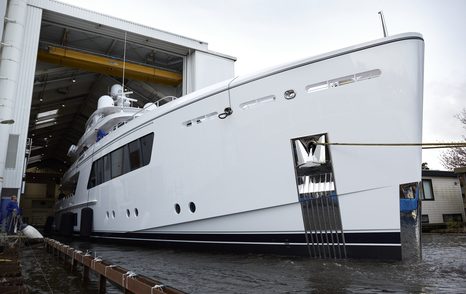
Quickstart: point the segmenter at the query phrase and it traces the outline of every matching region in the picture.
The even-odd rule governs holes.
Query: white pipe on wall
[[[4,19],[6,12],[7,1],[0,1],[0,42],[2,39],[3,33],[3,29]]]
[[[13,109],[16,98],[19,71],[24,35],[24,30],[26,18],[27,6],[26,0],[9,0],[5,17],[5,28],[3,32],[3,38],[1,42],[0,67],[0,191],[2,190],[4,181],[4,173],[7,151],[10,128],[10,124],[14,123],[13,118]]]

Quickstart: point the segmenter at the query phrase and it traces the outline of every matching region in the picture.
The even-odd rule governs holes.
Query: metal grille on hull
[[[328,141],[326,134],[318,134],[294,139],[293,138],[292,143],[294,153],[296,178],[299,201],[301,205],[306,239],[310,256],[320,258],[346,258],[346,251],[338,200],[329,149],[327,145],[315,143],[324,143]]]
[[[338,199],[334,188],[333,173],[326,173],[313,176],[301,176],[303,184],[299,186],[299,199],[303,214],[306,238],[308,245],[309,253],[312,257],[325,258],[346,258],[346,253],[344,239],[341,223]]]

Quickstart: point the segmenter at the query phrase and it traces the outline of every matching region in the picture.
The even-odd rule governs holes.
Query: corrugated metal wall
[[[32,94],[34,83],[35,70],[42,16],[42,9],[30,6],[27,6],[27,19],[26,23],[22,56],[18,81],[17,95],[14,107],[14,118],[15,122],[12,126],[9,133],[19,135],[18,146],[16,157],[15,169],[5,168],[5,180],[4,187],[15,188],[20,188],[21,186],[25,156],[25,152],[31,104]]]

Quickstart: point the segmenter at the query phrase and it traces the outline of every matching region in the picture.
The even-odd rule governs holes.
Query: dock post
[[[83,264],[83,274],[82,281],[84,282],[89,280],[89,268],[87,266]]]
[[[75,260],[74,253],[73,256],[71,259],[71,272],[75,272],[77,269],[77,261]]]
[[[101,274],[99,276],[99,293],[102,294],[106,293],[106,284],[107,280],[105,276]]]

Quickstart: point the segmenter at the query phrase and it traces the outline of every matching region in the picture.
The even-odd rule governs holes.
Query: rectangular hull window
[[[122,146],[110,153],[105,155],[93,162],[88,183],[88,190],[96,186],[149,164],[151,159],[152,149],[154,137],[154,132],[147,135]]]

